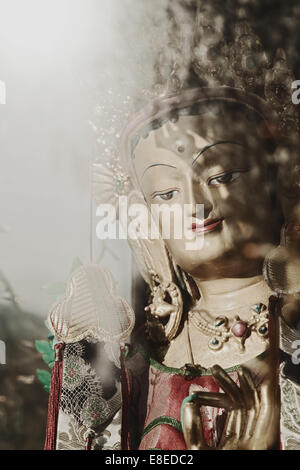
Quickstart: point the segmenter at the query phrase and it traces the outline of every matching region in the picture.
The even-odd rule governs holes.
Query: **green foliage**
[[[54,363],[55,355],[52,345],[52,344],[53,343],[48,340],[36,340],[35,342],[35,346],[38,352],[40,352],[44,361],[49,367],[50,369],[52,368]]]
[[[50,388],[51,379],[51,375],[50,371],[45,370],[41,369],[37,369],[37,376],[40,381],[44,386],[44,388],[49,394]]]
[[[49,368],[50,370],[54,366],[55,354],[53,346],[53,342],[54,338],[53,335],[49,335],[47,340],[35,340],[35,346],[37,350],[42,356],[42,358]],[[44,385],[44,389],[48,392],[50,391],[51,376],[51,372],[49,370],[37,369],[36,371],[39,381]]]

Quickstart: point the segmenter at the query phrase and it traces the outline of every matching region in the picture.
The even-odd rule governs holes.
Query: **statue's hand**
[[[240,386],[234,383],[228,374],[219,366],[215,364],[212,368],[212,373],[216,381],[225,393],[195,392],[193,400],[185,404],[183,411],[183,431],[187,447],[191,450],[230,450],[265,450],[273,448],[277,444],[279,433],[279,421],[278,388],[273,379],[265,381],[261,386],[259,392],[255,386],[250,373],[246,368],[241,367],[238,371]],[[212,406],[228,410],[226,421],[220,441],[216,448],[208,446],[205,441],[201,419],[200,406]]]

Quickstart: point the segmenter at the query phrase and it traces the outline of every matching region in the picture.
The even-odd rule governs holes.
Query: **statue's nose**
[[[209,215],[213,209],[213,202],[209,188],[199,188],[199,184],[195,185],[193,193],[193,207],[192,216],[196,218],[202,219],[206,219]]]

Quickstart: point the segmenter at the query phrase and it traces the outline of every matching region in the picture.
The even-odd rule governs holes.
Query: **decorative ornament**
[[[179,31],[176,35],[176,46],[173,45],[171,39],[169,48],[159,53],[159,58],[156,63],[156,74],[158,86],[154,85],[152,94],[147,95],[153,99],[170,96],[177,94],[188,85],[187,75],[182,72],[188,70],[191,76],[196,73],[199,83],[194,86],[211,88],[223,86],[238,89],[248,93],[252,93],[263,98],[278,115],[280,128],[283,133],[289,135],[294,131],[299,131],[299,118],[297,109],[293,104],[291,98],[292,83],[295,79],[292,72],[288,67],[286,55],[282,49],[277,49],[273,60],[264,48],[259,36],[255,33],[242,10],[238,16],[237,20],[231,27],[230,35],[228,33],[225,15],[212,4],[200,0],[197,5],[194,33],[182,39]],[[186,48],[187,39],[191,42],[188,52]],[[186,54],[177,55],[181,49],[186,50]],[[170,28],[170,34],[173,34],[173,28]],[[181,30],[179,23],[176,29]],[[183,46],[180,50],[180,40]]]
[[[48,327],[55,337],[67,344],[77,342],[88,337],[102,341],[120,346],[129,337],[134,326],[135,318],[134,312],[126,300],[117,295],[115,289],[115,282],[110,272],[95,265],[81,265],[71,275],[68,281],[66,292],[63,298],[56,302],[50,311],[48,317]],[[119,363],[115,365],[119,368]],[[110,358],[114,361],[115,357]]]
[[[264,92],[266,99],[276,111],[279,117],[282,127],[287,131],[285,132],[299,131],[299,117],[297,107],[292,102],[291,95],[292,83],[295,79],[288,67],[286,55],[283,49],[277,49],[272,69],[268,70],[265,75],[265,85]]]
[[[111,411],[111,407],[109,406],[109,402],[97,394],[97,395],[93,396],[93,395],[88,398],[83,405],[81,412],[80,417],[81,422],[88,428],[95,429],[102,424],[108,420],[112,415]]]
[[[230,322],[226,316],[220,316],[216,318],[212,324],[202,318],[201,312],[197,310],[193,310],[189,313],[189,317],[195,327],[201,331],[205,335],[210,337],[208,345],[210,349],[216,351],[221,349],[225,343],[231,339],[234,339],[238,344],[241,352],[245,352],[245,342],[252,332],[256,333],[263,341],[267,341],[269,331],[268,329],[269,313],[266,306],[260,302],[251,307],[253,314],[249,321],[242,321],[239,316],[235,316],[233,322]]]
[[[145,307],[145,311],[151,315],[155,319],[160,321],[169,317],[163,328],[166,339],[170,342],[174,337],[178,329],[181,320],[183,303],[181,293],[179,288],[174,282],[168,282],[166,283],[159,283],[153,288],[152,295],[153,295],[152,302],[149,306]],[[152,319],[148,318],[151,324]]]
[[[97,145],[95,163],[110,162],[115,159],[118,154],[119,148],[119,143],[124,123],[129,117],[131,113],[132,104],[132,100],[129,95],[125,97],[119,92],[109,87],[106,94],[100,93],[97,99],[100,104],[95,107],[94,114],[90,120],[89,123],[93,131],[96,135],[97,141]]]
[[[106,203],[113,204],[116,208],[118,201],[118,197],[128,194],[131,188],[130,179],[120,164],[118,155],[119,153],[119,145],[124,122],[128,119],[132,105],[132,101],[129,95],[124,98],[120,93],[110,88],[105,95],[99,96],[100,105],[96,106],[94,114],[89,123],[97,138],[97,145],[96,154],[92,166],[92,191],[93,197],[97,204]]]
[[[109,203],[117,207],[118,203],[118,198],[129,193],[131,186],[129,177],[120,165],[118,159],[112,162],[98,163],[94,163],[92,173],[93,197],[97,204],[102,204]]]

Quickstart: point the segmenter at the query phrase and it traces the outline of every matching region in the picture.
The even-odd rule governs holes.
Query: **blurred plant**
[[[17,298],[12,287],[10,283],[2,271],[0,271],[0,302],[3,303],[7,304],[8,303],[12,304],[15,309],[19,311],[20,310],[19,306],[17,302]],[[0,225],[0,234],[7,233],[9,233],[11,229],[9,226],[5,225]]]
[[[51,375],[51,370],[54,364],[55,357],[54,348],[54,341],[55,339],[53,335],[49,334],[48,336],[48,340],[35,340],[35,346],[38,352],[42,354],[42,358],[48,366],[50,370],[38,369],[36,370],[37,376],[39,380],[43,385],[45,390],[48,392],[50,391]]]
[[[19,307],[17,302],[17,298],[11,285],[1,270],[0,273],[0,302],[3,303],[11,303],[19,311]]]
[[[41,369],[37,369],[37,376],[39,380],[43,385],[44,386],[44,390],[48,392],[49,394],[50,390],[51,378],[51,374],[49,371]]]

